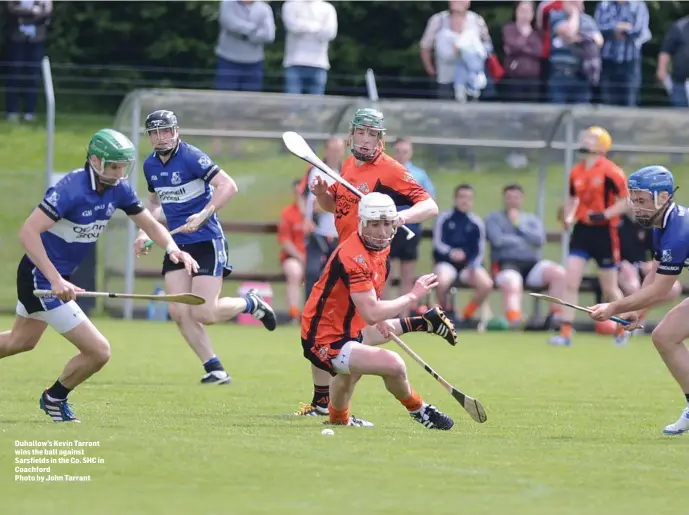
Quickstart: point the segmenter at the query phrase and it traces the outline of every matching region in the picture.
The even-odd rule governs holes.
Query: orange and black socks
[[[428,323],[420,316],[413,317],[407,317],[399,318],[400,325],[403,333],[422,331],[427,331],[428,327]]]
[[[314,392],[312,401],[312,405],[323,409],[327,409],[329,404],[329,385],[322,386],[314,384]]]

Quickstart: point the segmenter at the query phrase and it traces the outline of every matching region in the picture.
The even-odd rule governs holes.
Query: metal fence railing
[[[634,154],[636,159],[664,162],[689,153],[685,135],[689,133],[689,109],[645,109],[527,104],[477,103],[462,104],[450,101],[426,100],[383,100],[375,104],[385,115],[388,142],[399,136],[409,137],[426,166],[444,169],[442,181],[468,161],[487,173],[504,170],[507,178],[510,172],[502,160],[513,153],[523,154],[530,163],[537,163],[536,203],[533,207],[542,218],[556,209],[555,204],[565,201],[568,174],[574,162],[580,131],[591,125],[601,125],[612,133],[614,141],[612,151],[616,157]],[[221,163],[244,187],[244,199],[236,201],[229,215],[234,220],[257,220],[276,219],[280,209],[289,201],[289,184],[294,178],[294,162],[284,152],[280,138],[284,131],[295,130],[315,144],[333,136],[346,137],[352,113],[358,108],[371,103],[366,98],[225,92],[201,90],[155,89],[132,92],[121,104],[114,123],[115,127],[129,134],[138,146],[143,129],[140,122],[148,112],[163,108],[175,111],[181,124],[184,137],[208,151],[234,156]],[[272,244],[247,237],[234,241],[235,262],[239,268],[254,269],[262,266],[264,257],[276,251]],[[123,267],[125,292],[133,289],[136,267],[133,258],[112,257],[108,266]],[[133,227],[130,223],[127,235],[108,230],[109,248],[118,248],[119,243],[133,240]],[[140,172],[131,178],[141,192],[145,192]],[[561,257],[567,253],[568,235],[563,233]],[[131,315],[132,304],[125,306],[125,315]],[[456,183],[463,173],[456,173]]]

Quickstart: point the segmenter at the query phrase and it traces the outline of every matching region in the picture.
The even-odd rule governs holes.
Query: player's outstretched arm
[[[41,238],[41,233],[48,231],[56,222],[48,217],[44,212],[39,209],[35,209],[23,224],[19,232],[19,239],[27,255],[51,284],[61,281],[61,276],[49,258],[46,251]]]
[[[194,260],[185,252],[180,251],[177,245],[168,231],[161,223],[157,221],[147,209],[145,209],[139,213],[130,216],[134,223],[147,234],[154,243],[165,250],[173,263],[183,262],[188,272],[198,271],[198,263]]]
[[[408,209],[399,213],[400,217],[403,217],[402,224],[406,224],[421,223],[437,215],[439,211],[437,204],[433,198],[428,198],[415,204]]]
[[[419,278],[410,292],[393,300],[379,300],[374,289],[369,290],[365,292],[352,292],[350,295],[355,306],[362,317],[367,324],[373,325],[396,316],[402,311],[420,300],[438,284],[437,276],[434,274],[428,274]]]
[[[654,267],[644,283],[641,289],[629,296],[609,304],[602,304],[594,307],[593,319],[600,319],[596,316],[600,310],[600,315],[608,315],[603,319],[606,319],[613,315],[635,311],[645,310],[664,300],[672,289],[677,278],[677,274],[657,273],[658,263],[654,261]]]

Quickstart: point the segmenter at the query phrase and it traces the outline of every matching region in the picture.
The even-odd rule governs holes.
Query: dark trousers
[[[259,92],[262,91],[264,72],[263,61],[252,63],[241,63],[229,61],[218,56],[215,83],[215,89],[219,90],[234,91]]]
[[[311,233],[307,238],[306,255],[305,282],[305,297],[307,300],[313,287],[320,277],[330,256],[338,244],[338,238],[329,238]]]
[[[11,41],[8,46],[9,69],[6,98],[6,110],[8,114],[14,114],[19,112],[20,97],[24,96],[23,112],[29,114],[35,113],[40,86],[41,66],[41,61],[45,54],[45,42],[30,42],[26,41],[18,42]]]
[[[620,63],[608,60],[604,60],[602,66],[600,84],[600,93],[603,104],[618,106],[636,106],[637,100],[637,93],[640,85],[637,76],[639,65],[638,61],[630,61]]]

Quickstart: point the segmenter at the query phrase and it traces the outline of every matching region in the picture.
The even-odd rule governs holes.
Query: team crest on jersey
[[[404,181],[412,183],[416,182],[416,181],[411,173],[407,172],[404,175],[403,180],[406,180]]]
[[[365,182],[363,183],[357,187],[358,190],[365,194],[367,194],[370,192],[368,184]]]
[[[367,263],[363,255],[356,255],[358,256],[354,257],[354,261],[364,266],[367,266]]]
[[[106,214],[107,217],[111,217],[114,213],[115,211],[115,207],[113,203],[108,203]]]
[[[318,348],[318,355],[321,360],[325,360],[327,358],[328,352],[328,348],[325,346]]]
[[[671,250],[662,250],[661,257],[661,262],[666,263],[672,262],[672,257]]]
[[[180,172],[173,172],[171,178],[171,182],[173,185],[177,185],[181,183],[181,177]]]
[[[46,202],[54,206],[56,206],[58,201],[59,201],[60,196],[59,195],[56,191],[54,191],[46,198]]]
[[[209,157],[204,155],[203,157],[202,155],[198,161],[199,165],[204,169],[208,168],[212,165],[212,161]]]

